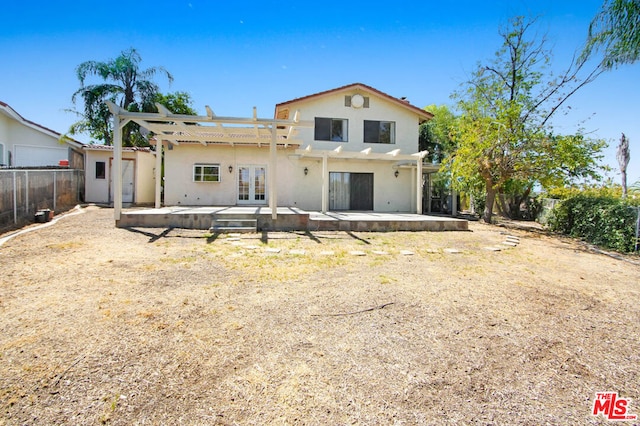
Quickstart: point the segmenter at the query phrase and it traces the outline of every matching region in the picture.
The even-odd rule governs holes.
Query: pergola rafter
[[[233,146],[237,144],[259,146],[266,145],[270,146],[269,201],[273,219],[277,218],[276,172],[277,172],[276,158],[278,146],[301,145],[301,141],[296,139],[298,127],[313,127],[314,121],[299,121],[299,114],[294,114],[294,120],[258,118],[256,107],[253,111],[253,116],[249,118],[231,117],[217,117],[209,106],[205,107],[207,116],[199,116],[171,113],[164,105],[156,104],[159,113],[130,112],[107,100],[107,104],[114,117],[114,133],[113,137],[114,147],[113,181],[114,189],[114,215],[116,220],[120,219],[122,207],[122,129],[129,122],[134,122],[152,133],[156,141],[156,207],[160,207],[161,155],[164,141],[175,145],[192,142],[210,145],[229,144]]]
[[[322,161],[323,188],[322,193],[322,213],[328,211],[328,196],[329,178],[328,159],[336,159],[358,161],[387,161],[395,163],[395,167],[399,168],[408,164],[415,164],[416,210],[418,214],[422,214],[422,180],[423,160],[429,151],[423,151],[411,154],[401,154],[401,149],[395,149],[385,153],[374,153],[370,147],[360,151],[344,151],[342,144],[332,150],[314,150],[310,144],[304,148],[295,150],[295,155],[301,158],[308,158]]]

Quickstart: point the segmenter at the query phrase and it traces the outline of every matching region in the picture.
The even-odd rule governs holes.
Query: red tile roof
[[[419,115],[425,121],[433,118],[433,114],[425,110],[410,104],[407,100],[398,98],[391,96],[372,87],[361,83],[354,83],[329,90],[298,98],[277,104],[275,108],[275,117],[277,118],[278,114],[278,110],[291,104],[336,93],[338,92],[349,91],[356,89],[360,89],[377,95],[412,111]]]

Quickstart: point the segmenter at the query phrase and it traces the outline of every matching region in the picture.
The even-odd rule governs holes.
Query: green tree
[[[159,86],[150,79],[159,74],[165,76],[169,82],[173,81],[172,75],[162,67],[152,67],[145,70],[140,69],[141,56],[134,48],[122,52],[117,58],[105,62],[93,61],[87,61],[80,64],[76,69],[76,74],[80,82],[81,87],[73,94],[72,99],[74,105],[80,98],[85,106],[81,114],[82,119],[71,126],[69,133],[73,135],[86,132],[93,138],[103,141],[107,145],[112,145],[112,121],[105,101],[112,101],[127,111],[146,112],[156,112],[154,101],[159,91]],[[137,144],[143,144],[147,140],[140,134],[138,125],[130,122],[123,130],[123,145],[130,146]],[[88,84],[90,77],[96,77],[101,81],[92,84]]]
[[[420,125],[419,130],[419,151],[428,150],[427,160],[435,164],[441,163],[446,156],[455,149],[455,134],[457,130],[457,118],[447,105],[442,105],[438,106],[434,105],[430,105],[424,108],[424,109],[435,115],[432,119]]]
[[[175,114],[193,115],[197,115],[197,111],[192,106],[192,101],[191,97],[188,93],[179,91],[177,92],[164,94],[160,93],[156,94],[153,100],[154,103],[158,103],[166,107],[170,111]],[[157,112],[156,108],[153,112]]]
[[[454,185],[461,190],[481,184],[487,197],[482,219],[491,223],[496,195],[508,186],[515,187],[530,191],[534,184],[562,177],[567,178],[593,174],[596,159],[583,154],[595,154],[602,142],[591,143],[581,135],[560,137],[553,134],[550,120],[572,94],[597,77],[602,71],[601,65],[585,72],[585,62],[573,61],[565,71],[555,76],[550,69],[552,58],[551,53],[545,46],[545,39],[530,39],[529,34],[535,21],[517,17],[510,20],[508,28],[500,31],[503,44],[491,62],[486,65],[479,64],[462,90],[454,94],[460,113],[457,149],[446,159],[452,173]]]
[[[597,54],[602,53],[601,63],[607,69],[615,68],[621,65],[635,63],[640,57],[640,0],[605,0],[600,10],[593,19],[589,27],[586,45],[582,54],[582,59],[585,60]]]

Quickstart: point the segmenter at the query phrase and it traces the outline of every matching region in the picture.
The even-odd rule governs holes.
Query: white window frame
[[[217,183],[221,182],[222,173],[221,173],[220,164],[197,163],[193,165],[193,172],[192,176],[195,183]],[[208,168],[212,169],[210,173],[205,173],[205,169],[209,169]],[[204,179],[207,177],[217,178],[215,179]],[[214,169],[218,173],[213,173]]]

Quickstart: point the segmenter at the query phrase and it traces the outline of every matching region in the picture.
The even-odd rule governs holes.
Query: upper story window
[[[348,120],[343,119],[315,117],[314,140],[329,141],[348,142]]]
[[[376,121],[364,120],[364,143],[371,143],[395,144],[395,122],[383,121]]]
[[[220,168],[219,164],[195,164],[193,170],[193,178],[194,182],[220,182]]]

